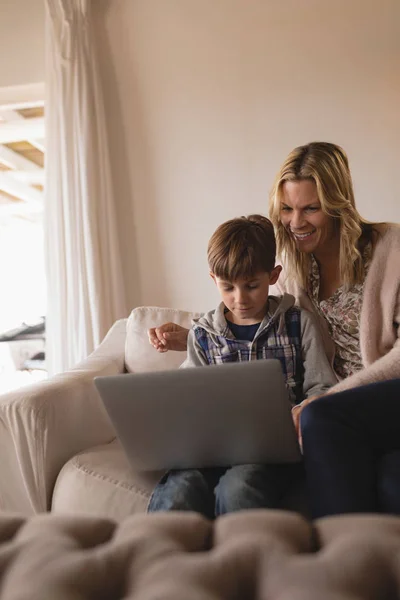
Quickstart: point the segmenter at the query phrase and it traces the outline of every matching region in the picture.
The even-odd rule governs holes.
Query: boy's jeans
[[[281,508],[283,497],[304,481],[303,463],[294,464],[279,464],[261,465],[255,464],[241,465],[225,468],[194,469],[169,471],[157,485],[149,502],[148,511],[179,510],[196,511],[211,519],[219,515],[244,509],[267,508]]]

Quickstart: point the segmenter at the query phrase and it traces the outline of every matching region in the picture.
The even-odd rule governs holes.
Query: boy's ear
[[[274,285],[277,281],[279,277],[282,270],[282,266],[280,265],[276,265],[270,274],[270,282],[269,280],[270,285]]]
[[[210,271],[209,273],[211,278],[212,278],[215,284],[216,284],[216,277],[214,273]]]

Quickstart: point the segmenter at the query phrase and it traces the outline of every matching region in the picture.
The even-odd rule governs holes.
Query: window
[[[0,93],[0,393],[32,381],[46,378],[44,355],[45,337],[46,292],[44,257],[43,222],[44,158],[45,153],[44,100],[39,100],[1,104],[2,98]]]

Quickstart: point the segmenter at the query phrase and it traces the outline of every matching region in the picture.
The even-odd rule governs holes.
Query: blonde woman
[[[348,160],[343,149],[336,145],[324,142],[314,142],[294,149],[288,156],[277,175],[270,197],[270,216],[276,231],[277,251],[284,268],[280,281],[280,290],[294,294],[299,305],[316,315],[324,342],[325,350],[338,378],[338,383],[330,389],[329,394],[400,377],[400,226],[393,224],[368,222],[357,212]],[[158,351],[181,350],[186,348],[187,331],[171,322],[160,327],[149,330],[149,340]],[[311,449],[308,437],[316,430],[317,424],[305,428],[302,421],[306,468]],[[310,401],[306,400],[294,409],[294,420],[298,427],[301,412]],[[319,475],[315,475],[312,496],[318,492]],[[325,398],[317,401],[318,406],[325,405]],[[305,414],[313,414],[312,403]],[[381,410],[380,400],[375,410]]]
[[[340,381],[331,391],[336,392],[376,381],[400,377],[400,345],[397,326],[400,320],[400,229],[398,225],[383,223],[369,223],[361,217],[356,208],[350,171],[346,154],[340,147],[329,143],[316,142],[295,149],[289,155],[278,174],[271,194],[270,215],[276,229],[277,249],[286,270],[283,285],[295,295],[300,305],[316,314],[324,337],[326,353],[333,362],[334,369]]]
[[[352,181],[347,157],[343,149],[331,143],[314,142],[291,151],[278,174],[270,197],[270,217],[276,229],[277,251],[284,268],[280,281],[279,290],[293,293],[301,306],[316,314],[325,345],[326,354],[331,361],[338,377],[338,383],[332,388],[331,393],[378,381],[400,377],[400,333],[398,326],[400,319],[400,228],[397,224],[370,223],[363,219],[356,209]],[[170,322],[160,327],[148,330],[150,343],[160,352],[170,350],[185,350],[188,330]]]

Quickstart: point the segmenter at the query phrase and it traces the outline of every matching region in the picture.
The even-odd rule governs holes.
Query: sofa
[[[197,313],[153,307],[140,307],[133,310],[129,318],[116,321],[101,344],[88,358],[70,370],[52,377],[46,381],[27,386],[0,396],[0,449],[2,460],[0,483],[0,510],[10,510],[26,516],[51,510],[56,513],[83,514],[109,518],[120,521],[135,513],[145,511],[152,490],[159,477],[160,473],[133,473],[115,436],[114,431],[93,383],[94,376],[177,368],[185,358],[185,352],[158,353],[149,345],[147,333],[149,327],[171,321],[189,327],[191,320]]]
[[[171,321],[190,328],[192,318],[198,317],[199,313],[156,307],[140,307],[133,310],[130,316],[115,323],[97,349],[85,360],[72,369],[47,380],[0,396],[0,447],[2,459],[2,476],[0,480],[0,510],[11,510],[26,515],[49,511],[66,514],[84,514],[109,518],[120,521],[135,513],[145,512],[153,489],[162,472],[133,472],[119,443],[93,382],[94,377],[129,372],[135,373],[178,368],[187,356],[185,352],[158,353],[149,343],[147,331],[151,327]],[[304,490],[296,489],[283,500],[282,507],[308,513]]]

